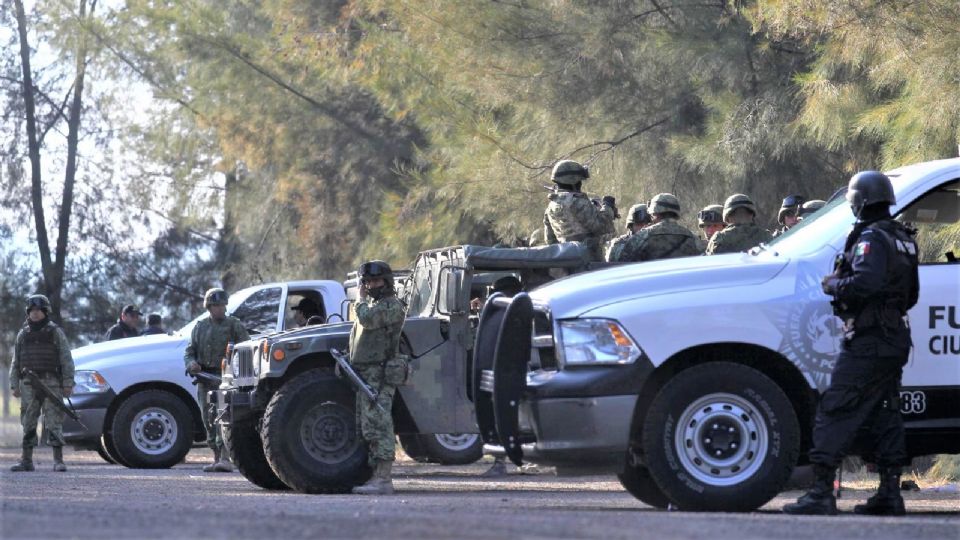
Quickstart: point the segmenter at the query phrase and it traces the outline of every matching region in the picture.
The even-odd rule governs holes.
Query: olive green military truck
[[[224,365],[223,382],[217,394],[218,414],[231,455],[239,470],[254,484],[269,489],[288,489],[309,493],[344,493],[369,478],[366,449],[357,435],[354,391],[346,380],[336,377],[331,349],[346,350],[352,322],[347,321],[286,331],[234,345]],[[505,276],[518,277],[525,291],[558,277],[584,270],[590,265],[588,251],[576,242],[535,248],[495,248],[466,245],[431,250],[419,254],[398,292],[408,309],[400,349],[411,357],[412,370],[408,384],[399,388],[392,411],[396,431],[406,452],[416,459],[453,463],[472,462],[481,456],[482,449],[469,390],[472,373],[472,346],[477,314],[470,311],[471,300],[484,299],[494,281]],[[355,276],[345,283],[348,299],[356,292]]]

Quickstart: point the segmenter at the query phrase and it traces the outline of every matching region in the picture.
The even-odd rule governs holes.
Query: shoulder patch
[[[869,254],[870,250],[870,241],[862,241],[856,245],[855,256],[861,257]]]

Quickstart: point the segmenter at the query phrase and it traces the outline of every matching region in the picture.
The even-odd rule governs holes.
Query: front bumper
[[[502,445],[509,458],[517,463],[521,460],[556,467],[565,474],[622,471],[625,465],[639,392],[655,369],[645,354],[628,365],[573,366],[557,370],[554,362],[543,362],[555,357],[550,338],[545,334],[551,327],[545,313],[536,311],[522,293],[511,300],[502,298],[487,302],[482,313],[475,345],[474,399],[478,425],[486,444]]]
[[[109,406],[117,396],[113,389],[103,393],[93,394],[83,394],[71,397],[70,402],[80,418],[80,422],[65,416],[62,428],[65,442],[77,448],[94,448],[99,444],[99,440],[104,430],[104,423]]]
[[[257,403],[257,391],[254,387],[249,389],[229,388],[221,388],[210,392],[213,394],[211,401],[216,403],[218,420],[221,425],[229,425],[255,417],[256,413],[254,404]]]

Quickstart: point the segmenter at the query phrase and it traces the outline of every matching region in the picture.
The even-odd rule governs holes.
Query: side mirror
[[[458,267],[446,266],[441,269],[441,290],[437,292],[440,297],[438,300],[437,311],[442,314],[449,315],[459,315],[465,313],[465,309],[461,292],[461,285],[463,277],[463,269]]]

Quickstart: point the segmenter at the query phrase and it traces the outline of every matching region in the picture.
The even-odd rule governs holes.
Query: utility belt
[[[873,307],[867,307],[854,317],[848,317],[844,319],[844,339],[851,339],[855,333],[875,329],[880,329],[885,332],[889,330],[895,330],[900,328],[906,324],[905,319],[905,315],[900,309],[890,306],[885,306],[881,307],[875,306]]]

